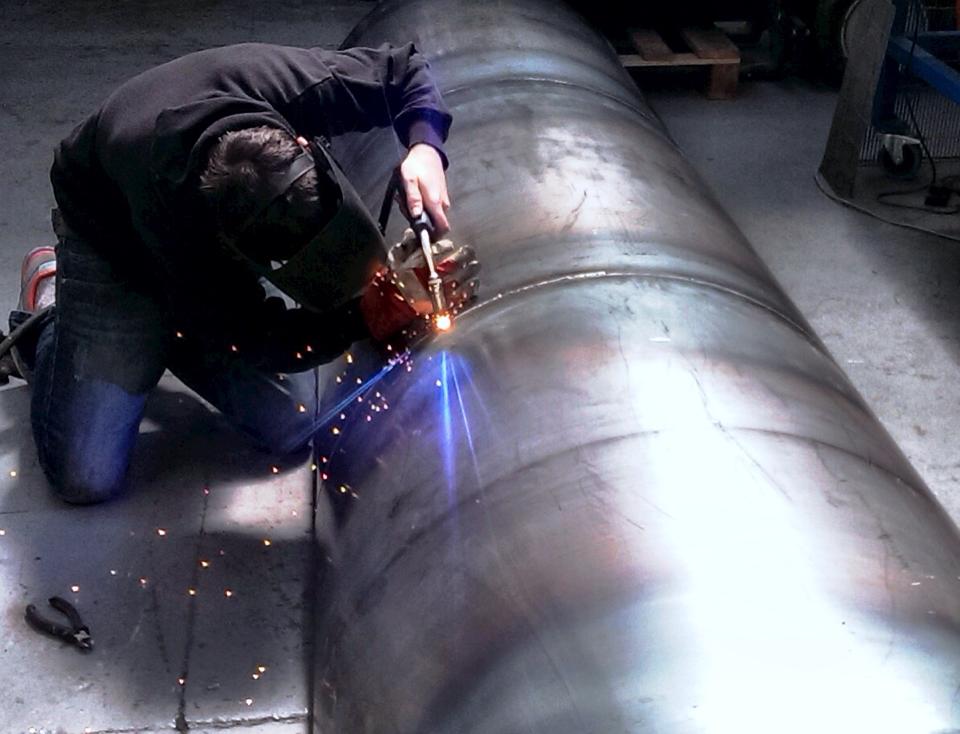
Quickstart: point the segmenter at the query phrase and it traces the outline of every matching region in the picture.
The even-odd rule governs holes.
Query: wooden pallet
[[[706,94],[709,99],[730,99],[736,94],[741,59],[739,50],[720,29],[682,28],[679,33],[689,50],[682,52],[674,51],[657,31],[649,29],[632,29],[628,32],[631,44],[637,53],[620,54],[619,58],[625,68],[704,66],[709,67],[709,80]]]

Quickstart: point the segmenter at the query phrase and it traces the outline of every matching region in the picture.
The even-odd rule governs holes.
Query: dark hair
[[[221,238],[235,243],[254,257],[272,259],[303,238],[319,219],[323,208],[317,184],[317,170],[309,171],[263,211],[257,213],[270,197],[269,180],[283,173],[304,150],[291,134],[278,128],[262,126],[228,132],[219,138],[210,151],[206,166],[200,176],[200,188],[210,207],[215,226]]]

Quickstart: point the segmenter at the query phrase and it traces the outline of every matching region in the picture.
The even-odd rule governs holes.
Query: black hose
[[[20,377],[28,381],[31,370],[19,357],[16,352],[10,353],[13,347],[22,339],[50,316],[55,304],[52,304],[32,314],[8,334],[0,343],[0,359],[11,353],[11,357]]]

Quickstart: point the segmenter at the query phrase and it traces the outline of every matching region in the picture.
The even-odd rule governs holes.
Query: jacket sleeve
[[[208,340],[212,338],[211,348],[237,352],[248,363],[268,372],[301,372],[336,359],[355,342],[370,337],[359,307],[359,297],[325,313],[317,313],[301,307],[287,307],[282,298],[266,296],[260,284],[240,279],[229,279],[220,285],[231,292],[213,296],[216,301],[202,317],[194,312],[192,321],[201,323]],[[230,306],[228,313],[224,308],[228,302]]]
[[[200,244],[207,238],[202,238],[186,249],[192,254],[189,262],[179,262],[176,271],[180,277],[169,288],[170,324],[174,338],[196,339],[198,347],[210,352],[233,352],[248,364],[268,372],[298,372],[308,370],[337,358],[353,343],[370,337],[360,310],[358,296],[321,314],[292,304],[284,298],[267,293],[267,288],[258,275],[219,247],[211,251]]]
[[[266,370],[280,372],[300,372],[331,361],[341,355],[355,342],[370,336],[361,314],[358,297],[327,313],[321,314],[302,308],[278,309],[283,308],[281,299],[267,299],[267,305],[276,304],[277,311],[259,333],[262,337],[261,348],[251,356]]]
[[[364,132],[377,127],[393,126],[401,142],[407,147],[425,142],[438,150],[446,167],[447,161],[443,148],[451,122],[451,117],[432,78],[427,60],[418,52],[412,42],[401,46],[384,45],[377,48],[354,48],[338,51],[314,50],[330,73],[328,77],[309,88],[292,101],[285,113],[297,128],[312,134],[324,134],[331,137],[349,132]]]

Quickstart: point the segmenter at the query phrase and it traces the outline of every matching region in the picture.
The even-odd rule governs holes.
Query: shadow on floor
[[[7,677],[10,706],[4,715],[10,730],[44,729],[139,730],[148,727],[169,727],[172,722],[253,722],[266,718],[294,722],[307,721],[316,549],[312,528],[313,474],[307,463],[309,453],[281,459],[262,452],[188,391],[159,389],[151,398],[130,476],[131,490],[115,501],[88,507],[69,506],[55,499],[38,466],[28,425],[29,394],[27,388],[0,392],[0,529],[0,589],[6,633],[0,661],[6,670],[30,670],[30,676]],[[30,629],[22,619],[26,603],[35,603],[53,617],[44,600],[54,594],[73,601],[90,627],[97,649],[88,655]]]

